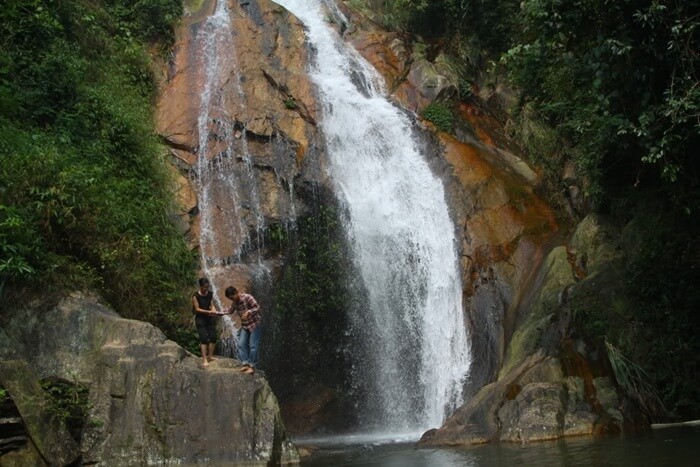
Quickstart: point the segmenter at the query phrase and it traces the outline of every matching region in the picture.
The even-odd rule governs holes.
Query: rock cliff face
[[[177,33],[177,39],[171,59],[164,67],[160,94],[157,106],[157,127],[163,141],[169,146],[176,179],[175,191],[183,208],[179,214],[183,231],[189,237],[192,247],[201,247],[201,195],[206,188],[209,198],[207,237],[212,239],[210,247],[202,252],[210,266],[210,277],[217,286],[224,286],[232,280],[239,284],[250,283],[252,274],[244,263],[254,257],[267,259],[261,239],[263,229],[286,224],[304,210],[305,204],[299,195],[306,180],[319,179],[319,157],[316,106],[311,86],[306,74],[307,53],[302,25],[284,9],[268,0],[228,1],[225,16],[218,20],[226,26],[222,35],[214,40],[219,48],[212,56],[206,36],[213,27],[207,23],[218,3],[213,0],[204,0],[196,9],[187,13]],[[216,175],[207,175],[210,167]]]
[[[470,393],[495,379],[502,362],[508,341],[513,332],[518,308],[528,285],[534,281],[536,273],[558,228],[552,209],[534,193],[539,177],[514,153],[509,151],[505,139],[492,129],[497,127],[497,123],[473,107],[463,106],[463,114],[472,120],[466,123],[470,131],[458,131],[456,138],[443,133],[428,143],[425,152],[432,155],[431,163],[445,183],[448,199],[461,241],[460,254],[463,274],[464,300],[474,348],[478,350],[470,381]],[[383,33],[364,17],[345,9],[354,26],[348,26],[346,35],[364,56],[384,75],[396,101],[409,109],[420,110],[430,102],[453,96],[456,80],[445,61],[438,56],[428,61],[424,47],[418,45],[412,50],[396,35]]]
[[[508,345],[503,364],[496,381],[482,388],[475,397],[448,419],[442,427],[424,438],[423,442],[430,445],[452,445],[482,443],[494,440],[524,442],[558,438],[563,436],[604,434],[645,428],[649,425],[638,404],[620,390],[605,350],[590,347],[573,332],[571,325],[578,300],[594,300],[612,308],[625,299],[619,290],[621,282],[617,276],[620,269],[621,253],[613,248],[605,236],[605,231],[594,216],[589,216],[580,223],[567,244],[554,247],[547,256],[532,289],[533,295],[523,304],[514,333]]]
[[[263,465],[298,461],[296,450],[286,436],[275,397],[263,377],[240,374],[232,359],[218,359],[206,370],[201,369],[196,358],[165,337],[159,330],[146,323],[121,318],[92,297],[74,293],[50,311],[17,312],[10,321],[4,323],[0,336],[3,365],[0,375],[11,396],[18,400],[30,393],[25,385],[34,378],[60,380],[87,388],[87,419],[79,443],[79,456],[84,464],[127,465],[163,464],[167,462],[190,463],[246,463]],[[21,464],[31,458],[39,459],[37,451],[52,465],[74,460],[77,452],[64,447],[62,452],[51,451],[51,436],[58,437],[60,432],[46,434],[28,424],[28,431],[32,441],[25,458],[13,453],[12,458]],[[18,407],[23,418],[28,421],[38,412],[18,402]],[[20,380],[25,388],[12,395]]]
[[[636,408],[619,390],[605,352],[588,348],[585,342],[572,338],[570,295],[599,283],[605,271],[613,270],[610,248],[599,237],[596,222],[585,218],[568,243],[563,239],[552,209],[535,194],[539,176],[518,157],[484,102],[477,95],[457,108],[461,122],[457,125],[456,138],[439,134],[439,150],[431,149],[433,166],[443,179],[462,243],[459,250],[462,260],[465,310],[475,352],[468,390],[471,399],[439,429],[426,435],[423,443],[436,445],[481,443],[495,440],[525,442],[575,435],[614,432],[647,424]],[[413,51],[395,34],[382,33],[373,23],[350,9],[344,9],[353,24],[345,26],[346,36],[386,78],[395,101],[416,112],[430,102],[454,96],[457,82],[444,58],[439,54],[428,59],[425,46],[413,45]],[[587,272],[580,263],[590,264]]]
[[[454,444],[500,439],[513,441],[532,440],[592,432],[601,427],[622,426],[624,417],[616,407],[621,402],[604,358],[587,350],[584,343],[568,339],[568,319],[561,307],[571,286],[579,280],[552,210],[536,193],[539,176],[517,156],[482,102],[477,98],[458,107],[462,118],[454,137],[424,129],[424,145],[433,169],[444,181],[460,244],[466,322],[472,336],[475,362],[466,392],[472,398],[429,442]],[[212,181],[214,186],[229,175],[239,178],[245,167],[251,167],[265,226],[285,224],[306,208],[299,187],[323,184],[323,143],[315,123],[318,118],[313,91],[305,72],[309,58],[301,24],[282,8],[266,0],[229,1],[232,58],[223,64],[225,79],[219,88],[221,108],[205,122],[198,121],[206,77],[196,40],[216,2],[206,0],[184,20],[173,58],[168,65],[158,106],[158,127],[163,140],[168,143],[179,180],[183,225],[195,248],[201,240],[197,172],[198,157],[206,152],[211,164],[223,168],[222,176]],[[399,36],[381,31],[367,19],[340,5],[350,22],[336,25],[343,34],[386,78],[387,87],[397,103],[416,112],[432,101],[454,96],[459,86],[446,58],[424,47],[409,47]],[[214,281],[251,282],[253,275],[247,265],[258,259],[280,265],[284,258],[270,258],[262,245],[251,232],[260,226],[248,188],[241,192],[239,222],[230,229],[231,201],[214,196],[211,228],[223,239],[214,247],[217,257],[206,256],[211,263],[224,266]],[[308,393],[298,405],[325,398],[323,388]],[[211,132],[203,143],[199,131]]]

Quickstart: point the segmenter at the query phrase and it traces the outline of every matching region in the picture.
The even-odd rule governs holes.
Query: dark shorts
[[[216,343],[217,340],[216,323],[215,317],[199,315],[195,315],[195,323],[197,331],[199,338],[200,344],[205,344]]]

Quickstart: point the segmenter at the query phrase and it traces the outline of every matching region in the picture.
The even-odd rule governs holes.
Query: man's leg
[[[216,346],[216,342],[213,342],[208,344],[208,361],[210,362],[216,359],[214,357],[214,354]]]
[[[249,342],[250,352],[249,356],[250,360],[250,367],[256,368],[258,361],[258,354],[259,346],[261,335],[261,328],[262,327],[258,326],[251,332]]]
[[[207,368],[209,364],[207,359],[208,345],[209,339],[205,320],[198,316],[195,319],[195,326],[198,334],[200,345],[200,353],[202,357],[202,365]]]
[[[250,360],[249,343],[250,333],[244,329],[240,329],[237,337],[238,355],[243,365],[250,365]]]
[[[202,363],[204,367],[208,367],[209,365],[207,357],[208,344],[200,344],[200,352],[202,356]]]
[[[216,346],[217,336],[216,324],[214,320],[210,319],[208,323],[207,330],[208,339],[207,340],[208,344],[207,349],[208,350],[207,357],[208,363],[214,360],[213,356],[215,351]]]

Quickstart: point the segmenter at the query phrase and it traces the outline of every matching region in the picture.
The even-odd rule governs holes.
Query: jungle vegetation
[[[196,260],[170,218],[175,211],[165,151],[155,136],[152,112],[156,89],[153,58],[164,55],[173,38],[173,27],[183,13],[181,0],[6,0],[0,7],[0,288],[4,297],[23,290],[47,296],[53,292],[93,287],[122,315],[157,323],[168,333],[177,333],[179,316],[187,302],[183,289],[192,286]]]

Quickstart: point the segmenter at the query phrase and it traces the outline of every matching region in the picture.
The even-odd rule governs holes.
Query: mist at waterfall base
[[[431,171],[423,155],[418,152],[410,117],[387,100],[380,77],[360,55],[344,43],[329,23],[328,18],[333,15],[338,23],[346,21],[332,2],[304,0],[278,0],[280,4],[297,16],[307,28],[307,39],[313,49],[314,63],[310,71],[321,109],[321,125],[328,153],[328,171],[340,202],[347,212],[346,227],[355,265],[367,295],[366,302],[358,304],[348,318],[354,344],[351,378],[365,398],[357,404],[365,430],[393,439],[416,438],[427,429],[439,426],[447,415],[463,403],[462,391],[471,363],[469,344],[462,309],[462,288],[457,256],[455,229],[449,214],[442,183]]]

